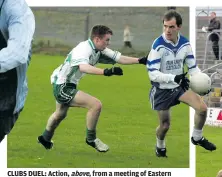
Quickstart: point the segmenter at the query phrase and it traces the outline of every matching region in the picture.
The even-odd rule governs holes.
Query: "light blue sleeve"
[[[27,5],[25,1],[21,1],[16,0],[12,1],[5,1],[5,18],[8,28],[8,36],[7,47],[2,49],[0,52],[0,73],[2,73],[12,69],[21,65],[25,63],[27,63],[28,59],[29,52],[35,29],[35,21],[33,13]]]

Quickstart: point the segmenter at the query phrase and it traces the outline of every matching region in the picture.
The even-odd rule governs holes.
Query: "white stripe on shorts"
[[[154,105],[155,99],[154,98],[156,91],[156,87],[152,87],[154,88],[151,90],[150,98],[151,102],[151,108],[154,109]]]
[[[60,91],[60,95],[64,98],[69,100],[65,103],[71,102],[70,101],[72,100],[72,96],[69,95],[63,92],[63,88],[67,85],[66,84],[67,83],[62,84]]]

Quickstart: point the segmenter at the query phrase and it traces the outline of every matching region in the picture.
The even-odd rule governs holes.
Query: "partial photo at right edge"
[[[207,86],[211,88],[209,93],[201,95],[204,102],[207,106],[207,111],[206,120],[204,128],[204,132],[207,136],[217,147],[215,151],[205,151],[197,146],[196,149],[196,177],[222,177],[222,162],[221,158],[222,150],[221,134],[222,122],[222,46],[221,37],[222,31],[221,27],[222,19],[222,7],[217,6],[217,7],[208,6],[202,7],[198,6],[200,7],[196,7],[196,58],[197,64],[201,71],[206,74],[203,84],[198,86],[194,83],[193,87],[197,86],[197,90],[206,89]],[[194,82],[196,80],[191,78],[191,88],[192,86],[192,81]]]

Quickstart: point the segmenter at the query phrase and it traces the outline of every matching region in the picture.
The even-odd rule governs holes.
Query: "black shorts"
[[[150,91],[150,96],[149,94],[152,109],[157,110],[168,110],[169,108],[178,104],[180,104],[179,97],[184,94],[184,90],[180,87],[179,87],[172,89],[161,89],[154,86],[153,85]]]
[[[14,126],[16,121],[17,121],[18,118],[21,111],[18,111],[20,112],[10,115],[4,115],[6,116],[2,115],[0,117],[0,142],[4,139],[5,135],[9,134]]]

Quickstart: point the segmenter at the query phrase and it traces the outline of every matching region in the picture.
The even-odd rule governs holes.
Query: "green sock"
[[[86,136],[87,137],[87,141],[91,142],[95,140],[96,138],[96,130],[91,130],[87,129]]]
[[[50,142],[54,134],[54,132],[51,132],[45,129],[45,130],[42,135],[45,140]]]

